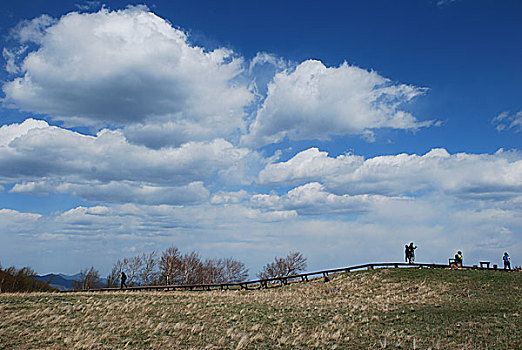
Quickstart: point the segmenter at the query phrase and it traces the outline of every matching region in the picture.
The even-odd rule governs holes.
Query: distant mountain
[[[79,273],[72,275],[58,274],[58,276],[60,276],[68,280],[79,280],[81,276],[81,273]]]
[[[56,274],[50,273],[52,274],[48,274],[40,276],[40,275],[36,276],[36,279],[44,282],[48,282],[50,279],[50,286],[61,290],[68,290],[72,289],[72,285],[74,280],[77,280],[77,278],[72,277],[77,275],[69,276],[61,274]]]
[[[51,280],[50,286],[56,288],[60,290],[69,290],[73,289],[73,282],[80,279],[81,274],[79,273],[73,275],[57,274],[52,273],[44,275],[37,275],[35,279],[46,282]],[[100,281],[102,285],[106,285],[107,281],[106,278],[101,278]]]

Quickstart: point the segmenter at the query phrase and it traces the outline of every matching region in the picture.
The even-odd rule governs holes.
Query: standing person
[[[456,255],[455,256],[455,263],[457,267],[462,267],[463,260],[463,256],[461,251],[458,251]]]
[[[408,247],[409,253],[409,262],[410,264],[414,263],[415,259],[415,249],[417,249],[417,246],[414,246],[414,244],[412,241]]]
[[[508,253],[506,252],[505,252],[503,257],[504,269],[506,269],[511,270],[510,261],[510,257]]]
[[[120,289],[124,288],[123,287],[124,285],[127,289],[127,285],[126,282],[127,278],[126,274],[122,271],[121,276],[121,280]]]
[[[411,260],[410,257],[410,252],[409,247],[406,243],[405,248],[405,262],[409,262]]]

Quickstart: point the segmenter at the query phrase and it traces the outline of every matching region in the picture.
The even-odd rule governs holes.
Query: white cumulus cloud
[[[54,193],[69,193],[88,200],[108,202],[166,203],[175,204],[196,202],[206,199],[209,195],[203,184],[219,171],[235,165],[250,154],[249,150],[237,148],[225,140],[219,139],[209,142],[191,142],[176,148],[151,149],[129,143],[119,131],[102,130],[95,136],[85,135],[50,125],[45,122],[29,119],[22,123],[3,126],[0,130],[0,181],[4,183],[16,183],[10,192],[39,194]]]
[[[442,192],[466,199],[492,199],[501,200],[518,197],[522,192],[522,160],[520,154],[499,152],[492,155],[459,153],[451,155],[444,149],[434,149],[424,155],[402,154],[376,157],[367,159],[349,154],[333,158],[315,148],[300,152],[289,161],[269,164],[259,173],[259,183],[272,186],[296,185],[314,181],[322,182],[331,192],[342,194],[373,194],[394,195],[413,194],[422,190]]]
[[[118,11],[101,10],[95,13],[69,13],[54,23],[46,16],[19,25],[20,42],[31,41],[38,45],[38,49],[28,53],[19,68],[20,75],[4,84],[5,105],[36,113],[47,114],[70,125],[98,125],[127,126],[137,123],[141,125],[153,124],[142,129],[130,127],[129,135],[138,142],[158,146],[158,136],[150,135],[156,124],[170,123],[174,132],[163,137],[160,146],[184,143],[189,140],[203,140],[223,137],[243,127],[244,107],[252,100],[252,94],[245,85],[236,79],[245,69],[242,59],[226,48],[208,51],[190,44],[185,33],[172,27],[168,22],[141,7],[133,7]]]
[[[261,145],[278,142],[287,137],[291,140],[327,139],[333,135],[372,135],[372,130],[380,128],[415,129],[433,124],[431,121],[420,122],[411,114],[399,108],[402,104],[423,93],[425,89],[403,84],[395,84],[375,72],[371,72],[345,63],[337,67],[327,67],[320,61],[308,60],[290,69],[277,73],[269,84],[267,96],[257,113],[255,120],[249,129],[249,134],[244,136],[243,140],[246,144]]]
[[[4,147],[8,146],[10,142],[21,136],[25,135],[31,130],[36,129],[40,129],[49,127],[48,123],[42,120],[37,120],[30,118],[17,125],[18,123],[2,125],[0,128],[0,147]]]
[[[252,196],[251,201],[254,206],[270,210],[294,210],[301,215],[309,215],[362,213],[369,210],[371,205],[377,202],[392,200],[400,200],[400,198],[394,198],[375,195],[358,195],[354,196],[346,195],[337,195],[328,192],[322,184],[314,182],[292,189],[282,196],[275,194],[257,194]]]

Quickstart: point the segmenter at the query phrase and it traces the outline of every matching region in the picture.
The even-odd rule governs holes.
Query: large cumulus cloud
[[[36,42],[38,49],[28,53],[18,68],[11,68],[12,72],[20,72],[17,77],[3,85],[6,105],[32,112],[51,115],[53,119],[63,121],[68,125],[128,126],[130,136],[139,142],[156,146],[167,144],[178,144],[190,140],[200,140],[225,136],[243,127],[244,107],[252,100],[252,93],[237,77],[244,71],[243,60],[228,49],[207,50],[190,44],[185,33],[173,27],[166,21],[141,7],[133,7],[120,11],[110,11],[103,9],[96,13],[70,13],[53,22],[46,16],[27,22],[18,29],[20,42]],[[146,124],[167,123],[176,130],[159,143],[157,135],[150,135],[151,126],[144,128],[143,132],[130,126],[137,123]]]
[[[286,137],[292,140],[328,139],[331,135],[363,135],[370,139],[373,137],[373,130],[378,128],[415,129],[433,124],[433,121],[419,122],[412,114],[400,109],[400,105],[423,93],[424,89],[409,85],[394,83],[378,74],[345,63],[338,67],[326,67],[321,61],[309,60],[298,65],[293,69],[287,69],[276,74],[268,86],[268,93],[249,130],[249,134],[243,137],[245,144],[262,145],[281,141]]]

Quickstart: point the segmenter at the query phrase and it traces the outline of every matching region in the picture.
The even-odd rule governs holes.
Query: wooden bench
[[[457,263],[455,258],[450,258],[448,259],[449,261],[449,267],[452,268],[462,268],[462,262],[458,263]]]
[[[480,266],[481,268],[486,267],[488,270],[490,267],[490,261],[480,261]]]

